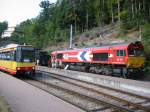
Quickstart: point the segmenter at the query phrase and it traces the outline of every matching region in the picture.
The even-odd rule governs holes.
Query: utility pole
[[[141,26],[139,26],[140,35],[139,38],[141,42],[142,40],[142,31]]]
[[[85,4],[87,5],[86,8],[86,27],[88,31],[89,28],[89,12],[88,8],[89,10],[88,1],[90,0],[86,0],[87,3]]]
[[[69,48],[72,48],[72,25],[71,23],[70,30],[70,44]]]
[[[86,11],[86,27],[88,31],[89,27],[88,29],[89,25],[89,23],[88,25],[89,21],[89,19],[88,8]]]

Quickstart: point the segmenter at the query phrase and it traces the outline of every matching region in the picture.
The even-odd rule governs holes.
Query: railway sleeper
[[[114,110],[114,107],[113,109],[109,106],[104,106],[106,107],[95,109],[89,111],[92,112],[99,112],[109,110]]]

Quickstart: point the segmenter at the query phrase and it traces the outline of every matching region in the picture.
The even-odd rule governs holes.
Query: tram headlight
[[[17,67],[17,70],[20,70],[20,67]]]

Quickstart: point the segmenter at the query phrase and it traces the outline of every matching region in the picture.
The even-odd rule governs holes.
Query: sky
[[[38,16],[38,15],[41,10],[41,7],[40,9],[39,5],[42,0],[0,0],[0,22],[7,21],[8,21],[9,27],[11,26],[15,26],[21,22],[26,20],[29,19],[33,18],[37,16]],[[49,0],[51,4],[52,3],[57,1],[56,0]]]

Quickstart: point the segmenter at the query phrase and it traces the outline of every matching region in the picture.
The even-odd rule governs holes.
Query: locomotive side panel
[[[113,70],[118,69],[125,78],[126,73],[127,74],[134,69],[135,70],[141,71],[141,67],[142,69],[144,66],[144,62],[145,62],[143,53],[144,51],[144,49],[141,43],[127,43],[117,45],[119,44],[114,45],[104,46],[89,48],[77,49],[60,51],[56,51],[51,54],[52,58],[53,65],[56,67],[66,68],[64,67],[67,65],[84,66],[87,72],[88,71],[96,71],[96,73],[102,73],[107,72],[104,74],[110,74],[113,73]],[[109,73],[108,72],[109,70]]]

